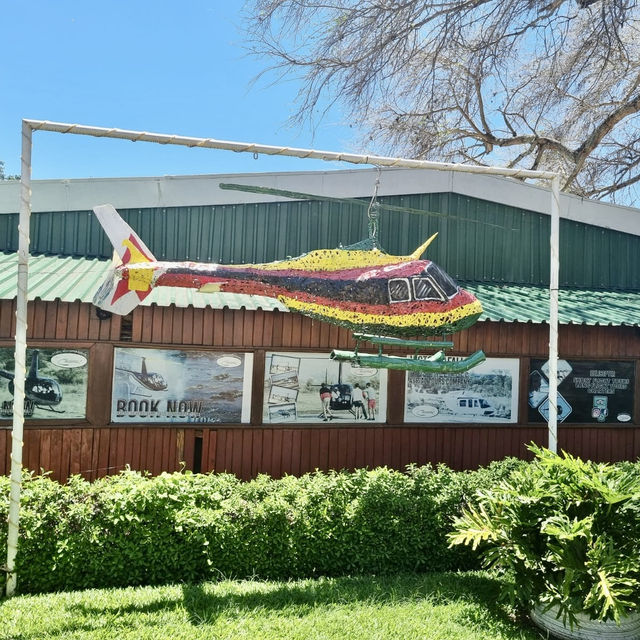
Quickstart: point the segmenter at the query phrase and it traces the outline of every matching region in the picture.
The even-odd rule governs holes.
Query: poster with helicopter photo
[[[253,354],[222,352],[124,348],[115,348],[114,363],[111,420],[116,423],[214,423],[233,424],[248,423],[250,418],[251,389]]]
[[[514,358],[487,358],[486,361],[463,373],[457,374],[443,374],[407,372],[406,379],[405,412],[405,422],[432,423],[516,423],[518,412],[518,396],[519,360]]]
[[[348,363],[331,360],[327,353],[275,353],[268,352],[266,356],[263,413],[263,423],[314,423],[325,422],[340,423],[365,421],[383,424],[386,420],[387,386],[387,371],[355,366]]]
[[[25,397],[24,414],[26,419],[82,419],[86,418],[88,351],[79,349],[28,348],[26,354]],[[14,378],[14,347],[0,348],[0,419],[12,419],[13,413]]]

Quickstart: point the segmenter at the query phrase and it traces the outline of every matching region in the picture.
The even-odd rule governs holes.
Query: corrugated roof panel
[[[17,284],[17,254],[4,254],[0,253],[0,299],[11,299],[16,296]]]
[[[357,242],[368,237],[366,208],[350,202],[302,201],[285,201],[228,205],[123,209],[121,213],[159,260],[190,260],[228,264],[268,262],[319,248],[332,248]],[[439,232],[438,239],[430,247],[426,256],[444,267],[451,276],[459,280],[544,285],[549,281],[549,215],[453,193],[379,197],[379,202],[404,210],[380,209],[379,242],[390,254],[407,255],[433,233]],[[640,290],[640,236],[562,219],[560,223],[561,286]],[[90,256],[104,259],[111,256],[112,248],[94,215],[89,211],[35,212],[32,217],[32,252],[36,254]],[[17,250],[17,214],[2,214],[0,218],[0,251]]]
[[[565,324],[610,325],[616,326],[623,325],[636,326],[640,325],[640,292],[632,291],[589,290],[582,289],[559,288],[559,323]],[[512,322],[513,321],[541,323],[549,322],[549,292],[547,287],[477,283],[460,283],[482,302],[484,313],[481,319]]]

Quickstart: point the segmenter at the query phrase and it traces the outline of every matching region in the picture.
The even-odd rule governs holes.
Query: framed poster
[[[88,350],[78,349],[27,348],[26,356],[25,396],[24,411],[25,419],[84,419],[86,415],[88,359]],[[14,347],[0,348],[0,419],[13,419],[14,370]]]
[[[630,361],[602,361],[558,360],[558,422],[575,424],[630,423],[633,418],[634,402],[633,393],[635,382],[635,363]],[[547,422],[549,413],[549,368],[547,360],[531,359],[529,378],[528,406],[529,422]]]
[[[405,422],[432,423],[516,423],[518,410],[519,359],[487,358],[487,360],[468,371],[460,374],[435,374],[415,372],[407,372],[406,377],[405,412]]]
[[[386,422],[387,380],[387,371],[356,366],[351,363],[332,361],[328,354],[302,353],[282,353],[268,352],[266,356],[263,413],[263,423],[284,423],[354,422],[363,421],[382,423]]]
[[[250,409],[253,354],[220,352],[124,348],[116,347],[114,355],[114,363],[111,420],[116,423],[214,423],[237,424],[250,422]]]

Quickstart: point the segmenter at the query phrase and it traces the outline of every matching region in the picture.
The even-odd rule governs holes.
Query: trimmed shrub
[[[456,516],[473,503],[476,490],[491,488],[527,463],[509,458],[474,472],[455,472],[444,466],[410,466],[405,474],[384,468],[351,472],[310,473],[299,478],[288,476],[278,480],[262,475],[250,482],[240,482],[234,475],[178,473],[150,477],[130,470],[91,483],[77,476],[62,485],[44,476],[24,475],[17,568],[20,592],[41,592],[83,588],[188,582],[225,577],[253,577],[276,579],[349,574],[468,569],[478,567],[475,555],[463,548],[449,549],[447,539]],[[0,520],[7,522],[9,479],[0,479]],[[0,550],[6,555],[6,525],[0,529]]]

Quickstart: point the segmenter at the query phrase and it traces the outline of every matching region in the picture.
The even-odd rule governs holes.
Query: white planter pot
[[[541,606],[536,606],[531,610],[530,615],[532,621],[543,630],[548,632],[551,636],[563,640],[640,640],[640,613],[635,612],[621,620],[619,625],[612,621],[603,622],[596,620],[591,620],[587,615],[580,613],[576,614],[577,622],[571,629],[567,619],[567,626],[563,622],[562,616],[557,618],[558,611],[557,607],[553,607],[544,613]]]

